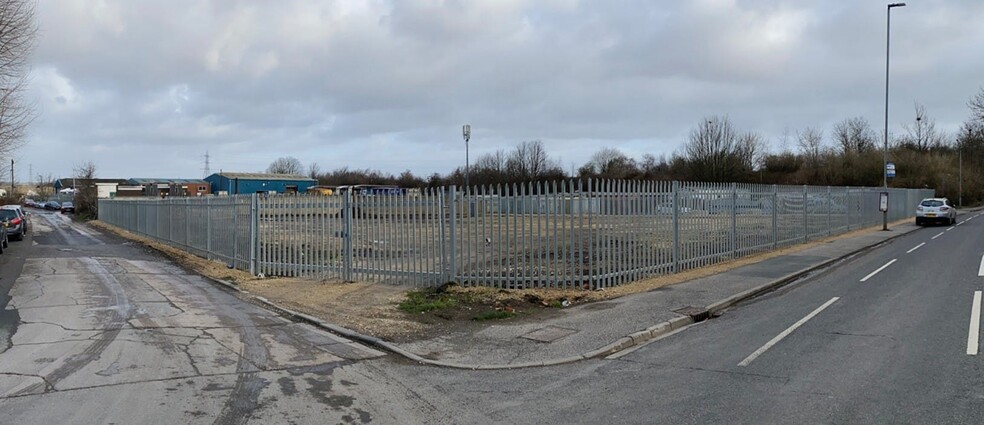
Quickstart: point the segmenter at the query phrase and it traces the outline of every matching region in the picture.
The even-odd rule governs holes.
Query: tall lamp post
[[[890,23],[891,9],[897,7],[905,7],[906,3],[889,3],[887,7],[886,44],[886,53],[885,104],[884,138],[883,161],[883,187],[887,193],[887,162],[888,142],[889,98],[889,62],[890,40]],[[888,230],[887,221],[887,210],[883,212],[883,230]]]
[[[960,141],[958,147],[958,206],[963,208],[962,197],[962,147],[963,143]]]
[[[463,137],[466,147],[466,161],[465,178],[464,180],[465,184],[466,189],[469,184],[469,160],[468,143],[470,139],[471,129],[469,124],[464,124],[462,130]]]

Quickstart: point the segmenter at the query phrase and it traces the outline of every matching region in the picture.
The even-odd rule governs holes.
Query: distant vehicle
[[[346,192],[351,191],[353,195],[403,195],[406,191],[404,189],[394,185],[379,185],[362,184],[358,185],[352,185],[338,186],[333,193],[341,195]]]
[[[328,196],[335,194],[337,189],[335,186],[312,186],[307,189],[308,193],[314,194],[318,194]]]
[[[9,208],[6,206],[0,208],[0,222],[2,222],[8,238],[19,241],[24,239],[27,229],[27,224],[26,217],[22,211],[14,208]]]
[[[916,210],[915,224],[919,226],[931,223],[938,223],[950,225],[957,223],[956,214],[956,210],[947,198],[926,198],[921,201]]]
[[[36,207],[37,203],[35,200],[28,198],[29,199],[25,199],[24,204],[25,206],[30,207]]]
[[[49,201],[44,204],[43,208],[47,210],[52,210],[56,211],[61,209],[61,205],[58,202],[54,201]]]
[[[69,201],[68,201],[61,203],[61,211],[63,214],[69,212],[73,213],[75,212],[75,208],[73,203]]]

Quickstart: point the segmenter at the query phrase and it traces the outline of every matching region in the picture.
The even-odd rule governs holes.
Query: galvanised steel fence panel
[[[100,200],[99,213],[103,221],[247,272],[268,276],[306,276],[320,279],[363,280],[428,286],[454,281],[465,285],[510,288],[543,287],[597,289],[746,256],[879,224],[883,215],[878,209],[880,188],[801,186],[692,182],[567,180],[563,181],[427,189],[401,194],[375,195],[253,195],[192,198]],[[919,200],[933,196],[933,190],[893,189],[889,191],[889,221],[911,217]]]

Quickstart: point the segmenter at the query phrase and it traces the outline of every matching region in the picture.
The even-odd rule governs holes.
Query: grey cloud
[[[463,160],[460,125],[468,121],[475,129],[473,154],[508,148],[522,140],[542,139],[550,152],[566,161],[583,162],[600,146],[620,147],[629,152],[672,153],[702,116],[729,114],[742,129],[759,131],[774,140],[785,128],[827,127],[844,118],[861,115],[880,123],[884,84],[884,5],[866,2],[722,1],[655,2],[497,1],[363,1],[205,2],[191,1],[106,2],[40,2],[42,38],[35,59],[35,70],[52,70],[69,82],[74,93],[60,93],[49,76],[35,81],[44,109],[23,159],[51,165],[53,174],[68,174],[74,161],[93,159],[105,175],[199,175],[206,148],[226,169],[259,170],[279,156],[292,155],[328,168],[345,165],[397,172],[409,168],[419,174],[450,171]],[[893,14],[892,127],[905,120],[914,100],[923,103],[943,127],[955,128],[966,117],[965,99],[980,87],[983,58],[973,53],[984,40],[984,5],[970,0],[910,2],[910,6]]]

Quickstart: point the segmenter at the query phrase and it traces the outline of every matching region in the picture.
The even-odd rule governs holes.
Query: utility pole
[[[15,192],[15,188],[14,167],[14,159],[11,159],[11,190],[10,195],[13,196]]]

